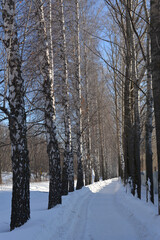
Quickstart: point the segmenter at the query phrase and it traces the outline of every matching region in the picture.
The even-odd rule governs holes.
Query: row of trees
[[[29,154],[30,164],[30,171],[32,175],[32,180],[36,181],[40,181],[43,177],[43,179],[47,179],[49,177],[47,176],[48,170],[48,163],[46,149],[46,144],[45,137],[42,135],[38,136],[34,136],[35,131],[33,132],[28,130],[27,137]],[[4,124],[0,126],[0,145],[1,149],[0,154],[0,179],[1,183],[3,183],[2,178],[2,172],[8,172],[8,173],[12,171],[12,166],[10,152],[11,152],[10,145],[10,138],[8,128],[8,127]]]
[[[158,168],[159,173],[160,154],[159,117],[160,112],[159,59],[159,5],[158,0],[151,1],[145,0],[141,1],[125,0],[112,1],[108,0],[103,1],[101,5],[95,1],[83,0],[73,0],[69,1],[57,0],[41,0],[27,1],[5,0],[0,2],[2,9],[0,19],[1,23],[0,42],[1,46],[0,59],[0,105],[1,129],[5,129],[8,123],[10,140],[6,131],[1,131],[0,173],[5,168],[4,161],[9,154],[5,152],[11,147],[13,178],[12,211],[11,218],[11,230],[25,223],[30,217],[29,187],[30,173],[29,158],[39,165],[49,162],[47,169],[49,174],[49,198],[48,205],[49,209],[61,203],[61,195],[67,195],[69,191],[74,191],[74,178],[78,179],[76,189],[81,189],[85,185],[90,184],[94,172],[94,180],[105,179],[116,176],[118,168],[118,173],[124,181],[125,185],[130,184],[132,194],[141,198],[141,171],[146,169],[146,200],[150,199],[154,204],[153,179],[153,157],[157,155],[153,152],[154,142],[154,134],[156,133]],[[44,155],[37,159],[37,154],[40,154],[41,144],[46,151]],[[160,174],[158,180],[158,198],[160,203]],[[141,163],[145,152],[145,166]],[[154,168],[157,166],[154,160]]]
[[[35,164],[40,150],[35,146],[42,146],[47,152],[43,157],[43,163],[48,159],[49,185],[49,191],[48,210],[61,202],[61,195],[65,195],[74,190],[74,174],[77,179],[77,190],[91,183],[93,170],[96,181],[117,175],[117,153],[115,148],[116,134],[116,127],[113,114],[113,100],[108,98],[111,94],[107,86],[106,69],[95,53],[99,45],[99,40],[93,37],[90,33],[96,35],[100,33],[102,21],[101,12],[95,1],[91,2],[86,0],[80,1],[80,6],[78,0],[67,1],[59,0],[44,0],[27,1],[5,0],[0,3],[2,8],[0,19],[1,23],[1,33],[0,74],[1,78],[0,85],[0,104],[2,129],[8,124],[10,139],[5,142],[2,135],[1,147],[2,151],[9,143],[11,147],[11,153],[13,177],[12,208],[10,229],[12,230],[24,224],[30,217],[30,193],[29,189],[30,173],[29,157],[34,156]],[[5,162],[2,156],[1,163]]]
[[[157,156],[158,164],[158,202],[160,203],[160,176],[159,172],[160,162],[160,128],[160,88],[159,71],[160,73],[159,58],[160,54],[159,47],[160,32],[159,23],[160,19],[159,4],[159,0],[153,0],[149,1],[145,0],[141,1],[123,0],[115,1],[105,0],[110,27],[107,27],[107,38],[103,36],[99,38],[106,42],[109,50],[103,54],[97,53],[106,63],[111,73],[110,78],[112,82],[112,91],[115,104],[116,125],[117,133],[117,139],[119,166],[119,173],[125,184],[130,183],[132,194],[141,198],[141,171],[146,169],[146,200],[150,199],[154,204],[153,179],[153,154],[152,148],[154,145],[154,135],[156,131]],[[142,161],[144,149],[145,149],[145,169],[142,168]],[[158,211],[160,215],[160,204],[158,204]],[[157,163],[154,162],[154,167],[157,167]],[[154,103],[154,112],[153,109],[153,101]]]

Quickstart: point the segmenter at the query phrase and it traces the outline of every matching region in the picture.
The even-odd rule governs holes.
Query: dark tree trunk
[[[146,137],[145,135],[146,141],[146,199],[148,202],[148,191],[150,195],[150,200],[153,204],[154,202],[154,195],[153,176],[153,172],[152,153],[152,128],[153,130],[152,123],[152,100],[152,93],[151,84],[152,84],[150,60],[150,41],[149,30],[149,26],[148,24],[147,31],[147,93],[146,100],[147,104],[146,123],[145,130],[146,128]],[[146,8],[147,21],[149,22],[149,19],[147,10]]]
[[[154,107],[155,117],[156,133],[157,147],[158,167],[158,212],[160,215],[160,46],[160,13],[159,8],[160,10],[159,0],[152,0],[150,1],[151,9],[151,21],[150,26],[151,46],[151,58],[152,62],[151,67],[152,75],[153,93]]]
[[[135,47],[133,31],[131,36],[132,54],[132,80],[134,85],[133,86],[133,104],[134,108],[133,109],[134,115],[133,120],[134,118],[134,129],[133,127],[134,135],[134,162],[133,164],[135,165],[133,171],[135,170],[133,177],[136,178],[133,180],[136,185],[137,194],[138,198],[141,198],[141,182],[140,163],[140,118],[139,114],[138,95],[138,88],[139,82],[137,78],[136,65],[136,60]]]
[[[102,131],[101,114],[100,110],[101,108],[99,100],[98,102],[98,121],[99,137],[99,152],[100,168],[100,173],[103,180],[105,180],[105,171],[104,156],[103,146]]]
[[[61,55],[63,69],[62,72],[62,80],[63,84],[62,88],[63,90],[63,94],[62,99],[64,107],[64,116],[65,136],[65,143],[64,158],[63,162],[62,179],[62,195],[67,195],[69,190],[70,191],[74,191],[74,178],[73,163],[72,144],[71,127],[69,103],[69,96],[68,75],[68,68],[66,48],[66,39],[65,26],[64,11],[63,0],[57,0],[57,4],[59,12],[60,31],[60,35],[61,47],[60,49]],[[69,189],[68,190],[68,185],[69,185]]]
[[[96,163],[96,166],[94,168],[95,175],[94,182],[98,182],[99,180],[98,168],[97,170],[98,167],[97,164],[98,166],[98,161],[96,161],[96,157],[95,155],[95,159],[94,166]]]
[[[0,184],[2,184],[2,169],[1,158],[0,161]],[[0,155],[0,157],[1,157],[1,156]]]
[[[43,86],[43,91],[45,102],[45,110],[44,108],[45,116],[45,123],[47,143],[47,150],[49,161],[49,176],[50,180],[49,185],[49,194],[48,209],[52,208],[58,204],[61,204],[61,176],[60,157],[58,143],[56,135],[55,114],[55,108],[54,85],[54,78],[53,59],[52,52],[50,57],[50,52],[47,35],[47,31],[45,23],[44,13],[43,2],[42,0],[36,0],[39,19],[39,36],[41,47],[40,51],[41,67],[41,71],[44,79]],[[52,44],[52,30],[50,26],[50,35],[49,37],[50,41],[51,46]],[[51,20],[51,1],[49,6],[50,18],[50,22]],[[49,25],[51,26],[51,21]]]
[[[135,192],[135,178],[134,174],[135,170],[134,165],[134,157],[133,159],[134,152],[133,150],[134,146],[133,127],[132,128],[131,116],[132,116],[131,112],[133,101],[133,96],[130,95],[130,90],[131,80],[130,82],[131,76],[131,30],[131,26],[129,14],[129,9],[131,9],[131,1],[127,0],[126,13],[126,41],[127,52],[126,55],[126,72],[125,76],[124,95],[124,145],[124,154],[125,168],[125,172],[124,176],[125,178],[125,182],[130,182],[131,187],[131,191],[134,196]]]
[[[136,122],[135,124],[134,135],[134,151],[135,167],[135,182],[137,189],[137,194],[138,198],[142,199],[141,198],[141,181],[140,164],[140,132],[139,123]]]
[[[11,221],[10,228],[11,230],[24,224],[30,217],[30,203],[29,180],[30,176],[29,163],[28,152],[27,148],[26,125],[26,119],[24,97],[24,81],[22,77],[21,69],[21,65],[22,65],[19,52],[18,43],[17,33],[15,21],[15,1],[5,0],[3,4],[3,18],[4,24],[5,38],[4,42],[8,57],[8,69],[9,75],[8,79],[9,91],[9,104],[10,110],[9,121],[9,125],[11,145],[12,152],[11,153],[12,162],[13,178],[12,204]]]
[[[60,162],[60,158],[58,146],[58,142],[57,142],[55,133],[55,129],[54,125],[52,125],[53,131],[49,133],[51,137],[48,140],[47,148],[47,152],[49,157],[49,175],[50,179],[49,188],[49,196],[48,209],[49,209],[57,205],[57,204],[61,204],[61,175]],[[47,125],[46,127],[48,128]],[[46,114],[48,114],[47,112]]]
[[[70,158],[69,167],[68,179],[69,183],[69,192],[73,192],[74,190],[74,173],[73,158],[73,154],[72,145],[71,147],[70,156],[69,160]]]

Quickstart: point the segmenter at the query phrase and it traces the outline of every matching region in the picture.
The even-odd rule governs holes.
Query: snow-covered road
[[[156,215],[157,211],[155,206],[146,203],[142,200],[135,198],[130,194],[126,194],[125,190],[121,183],[116,179],[110,179],[112,180],[102,181],[89,185],[81,190],[71,193],[67,196],[63,197],[63,204],[56,207],[50,210],[47,210],[48,191],[48,182],[34,183],[31,184],[31,219],[23,226],[9,233],[10,209],[11,192],[9,186],[3,185],[0,189],[0,240],[52,240],[160,240],[160,217]]]
[[[155,213],[155,207],[146,203],[135,198],[130,194],[126,194],[125,190],[121,184],[117,179],[105,181],[105,185],[98,189],[94,192],[94,188],[92,184],[89,187],[92,193],[84,195],[86,196],[80,200],[81,204],[77,205],[76,209],[74,209],[74,215],[71,220],[70,224],[68,224],[67,229],[62,237],[63,240],[130,240],[160,240],[160,231],[155,231],[157,230],[153,226],[155,220],[160,222],[159,217]]]
[[[84,237],[79,239],[92,240],[97,240],[99,239],[104,240],[108,239],[113,240],[135,240],[139,239],[136,232],[133,224],[131,223],[129,218],[125,212],[126,211],[122,212],[118,203],[116,200],[116,194],[119,187],[119,184],[116,182],[111,182],[113,183],[105,187],[99,192],[94,194],[93,198],[91,198],[89,203],[88,206],[87,212],[86,227],[84,233]]]
[[[134,226],[126,212],[121,210],[119,205],[117,201],[117,193],[120,187],[120,185],[117,181],[113,181],[113,182],[106,186],[98,192],[89,195],[85,200],[81,206],[77,212],[78,214],[78,221],[76,221],[73,227],[73,231],[70,229],[68,236],[64,237],[64,239],[71,240],[113,240],[136,240],[140,239]],[[75,221],[74,217],[71,221]]]

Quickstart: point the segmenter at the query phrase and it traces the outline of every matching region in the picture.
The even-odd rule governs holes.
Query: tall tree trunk
[[[151,0],[150,3],[150,10],[151,14],[150,21],[150,26],[151,46],[151,57],[152,63],[151,67],[152,75],[153,95],[154,105],[155,118],[156,132],[157,148],[158,166],[158,212],[160,215],[160,46],[160,23],[159,25],[160,13],[159,8],[160,8],[159,4],[159,0]]]
[[[94,91],[95,91],[94,93],[96,97],[94,103],[93,101],[92,110],[93,112],[96,108],[95,119],[96,124],[93,126],[93,130],[90,132],[94,135],[91,135],[92,139],[93,139],[91,143],[92,143],[92,147],[91,149],[93,153],[92,152],[93,158],[93,165],[94,169],[95,177],[94,181],[96,182],[99,181],[100,175],[99,177],[100,173],[100,169],[99,154],[99,144],[98,140],[99,138],[98,121],[98,109],[97,96],[97,92],[95,90],[98,88],[95,88]],[[94,88],[97,84],[96,79],[93,79],[94,83]]]
[[[134,181],[136,185],[137,193],[138,198],[141,198],[141,182],[140,163],[140,123],[139,110],[138,97],[138,93],[139,87],[138,89],[139,82],[137,78],[136,67],[136,62],[135,45],[133,31],[131,30],[131,36],[132,54],[132,80],[134,84],[133,89],[133,96],[134,104],[133,102],[134,108],[134,129],[133,127],[134,133],[134,157],[135,171],[134,176],[135,180]]]
[[[19,51],[19,45],[17,36],[17,32],[15,20],[15,0],[4,0],[3,5],[3,13],[2,15],[4,24],[5,38],[4,42],[8,57],[8,69],[9,77],[8,81],[9,89],[9,104],[10,110],[9,121],[9,125],[11,145],[12,152],[11,153],[12,162],[13,178],[12,204],[11,221],[10,228],[11,230],[24,224],[30,217],[30,203],[29,180],[30,176],[29,163],[26,132],[27,131],[26,124],[26,119],[24,97],[24,81],[22,77],[21,68],[22,64]]]
[[[57,4],[59,8],[59,12],[60,32],[61,50],[60,48],[61,53],[61,57],[63,66],[62,74],[63,90],[63,95],[64,115],[65,136],[65,144],[64,159],[63,163],[62,180],[62,194],[67,196],[68,192],[68,183],[69,185],[69,191],[74,191],[74,178],[73,163],[72,142],[71,129],[71,125],[69,109],[69,97],[68,76],[68,67],[66,51],[66,43],[65,24],[64,13],[63,0],[57,0]]]
[[[92,173],[91,158],[91,137],[90,130],[91,132],[90,128],[90,124],[89,111],[89,104],[87,99],[87,110],[88,108],[87,112],[88,110],[87,115],[87,154],[88,170],[88,184],[91,184],[92,182]]]
[[[41,60],[41,71],[43,75],[44,80],[43,85],[43,91],[45,99],[45,122],[47,142],[47,150],[49,161],[49,175],[50,179],[49,188],[49,196],[48,209],[49,209],[61,203],[61,178],[60,157],[58,143],[56,135],[55,114],[55,101],[53,83],[54,85],[53,64],[51,61],[50,56],[50,52],[48,46],[49,46],[47,36],[47,32],[45,23],[44,14],[43,4],[42,0],[37,0],[37,8],[39,15],[39,27],[41,43],[41,54],[40,58]],[[51,28],[50,30],[50,34],[52,35]]]
[[[137,84],[138,86],[138,81],[136,81],[136,86],[135,84],[134,87],[134,155],[135,171],[134,175],[135,179],[135,181],[134,179],[136,185],[137,193],[138,198],[141,198],[141,181],[140,164],[140,119],[139,115],[138,98],[138,91]],[[136,78],[134,79],[136,80]]]
[[[124,95],[124,151],[125,171],[125,183],[129,179],[131,183],[131,189],[133,196],[135,193],[135,189],[134,174],[134,170],[133,151],[133,142],[132,127],[131,118],[130,99],[130,91],[131,65],[131,26],[130,19],[128,11],[128,9],[131,9],[131,1],[127,0],[126,13],[126,45],[127,49],[126,58],[126,72],[125,76]]]
[[[120,145],[120,132],[119,121],[118,106],[118,101],[117,86],[116,79],[114,76],[114,86],[115,96],[115,100],[116,116],[116,128],[117,140],[118,160],[118,176],[121,177],[122,177],[122,171],[121,160]]]
[[[88,72],[87,53],[86,48],[85,46],[84,53],[84,65],[85,63],[84,69],[85,67],[84,74],[85,84],[86,88],[85,92],[86,98],[86,113],[87,117],[86,138],[86,158],[85,175],[85,185],[91,184],[92,180],[92,176],[91,161],[91,144],[90,121],[90,117],[89,100],[89,85]]]
[[[118,166],[118,176],[122,178],[122,169],[121,152],[121,148],[120,143],[121,145],[120,132],[120,121],[119,106],[118,99],[119,101],[118,96],[118,90],[121,90],[119,89],[118,88],[118,84],[117,82],[118,80],[116,71],[114,71],[114,84],[113,82],[114,88],[114,95],[115,93],[114,102],[115,106],[116,120],[116,130],[117,150]],[[113,66],[114,66],[116,70],[117,68],[117,63],[118,59],[116,58],[118,57],[117,55],[115,59],[115,54],[113,48],[112,49],[112,58]],[[116,38],[115,41],[116,43]]]
[[[124,143],[123,133],[124,125],[124,90],[125,74],[125,64],[122,64],[121,67],[121,72],[122,72],[124,77],[123,78],[121,90],[122,94],[122,98],[120,102],[119,100],[119,104],[121,105],[120,123],[120,139],[119,137],[120,145],[120,153],[121,159],[122,173],[122,177],[124,182],[125,180],[125,168],[124,153],[123,145]],[[123,57],[123,52],[122,55]]]
[[[94,171],[95,175],[94,182],[98,182],[99,180],[99,168],[98,170],[99,166],[98,155],[96,151],[95,150],[95,155],[93,157],[93,161]]]
[[[1,154],[0,155],[0,184],[2,184],[2,167]]]
[[[148,201],[148,192],[150,195],[150,200],[153,204],[154,202],[154,191],[153,180],[153,176],[152,149],[152,128],[153,130],[152,123],[152,91],[151,82],[152,84],[151,71],[150,52],[150,37],[149,32],[150,28],[149,21],[149,16],[146,3],[146,0],[143,0],[146,17],[147,23],[148,21],[147,32],[147,48],[146,50],[147,54],[146,58],[147,70],[147,93],[146,100],[147,104],[146,123],[145,129],[146,129],[145,137],[146,139],[146,201]]]
[[[148,201],[148,191],[150,195],[150,199],[154,204],[154,194],[153,179],[153,175],[152,156],[152,118],[152,97],[151,84],[151,80],[150,65],[147,64],[147,97],[146,95],[147,104],[146,123],[146,137],[145,135],[146,141],[146,198],[147,196],[146,200]]]
[[[102,179],[105,180],[105,170],[104,159],[103,146],[102,131],[101,115],[100,111],[101,107],[99,103],[98,105],[98,120],[99,136],[99,154],[100,158],[99,156],[100,160],[100,170]]]
[[[84,185],[83,179],[83,175],[82,156],[82,119],[81,100],[81,78],[80,59],[80,48],[79,29],[79,0],[75,0],[76,10],[76,48],[77,52],[75,58],[76,56],[76,81],[77,99],[78,104],[77,109],[77,161],[78,165],[77,174],[77,184],[76,189],[81,189]]]

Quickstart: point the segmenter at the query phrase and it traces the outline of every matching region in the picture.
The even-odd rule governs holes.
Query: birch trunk
[[[98,182],[99,180],[99,167],[98,154],[96,150],[95,149],[95,153],[93,157],[93,161],[94,171],[95,175],[94,182]]]
[[[114,84],[115,96],[115,100],[116,116],[116,126],[117,140],[118,160],[118,176],[121,177],[122,177],[122,170],[121,161],[120,146],[120,131],[119,122],[118,118],[119,120],[118,107],[118,103],[117,99],[118,101],[117,92],[117,87],[116,80],[114,77]]]
[[[41,62],[41,70],[43,77],[44,80],[43,85],[43,91],[45,99],[45,124],[46,130],[47,146],[47,150],[49,161],[49,175],[50,179],[49,188],[49,194],[48,209],[49,209],[61,203],[61,176],[60,161],[60,157],[57,138],[56,136],[55,113],[55,101],[53,83],[54,83],[53,66],[53,62],[51,62],[48,39],[47,38],[47,32],[45,23],[44,14],[43,4],[42,0],[36,0],[39,16],[39,27],[41,43],[41,54],[40,58]],[[50,29],[50,40],[52,34],[51,27]]]
[[[68,67],[66,51],[66,41],[65,28],[64,9],[63,4],[63,0],[58,0],[57,3],[59,7],[60,28],[61,47],[60,52],[61,50],[61,55],[63,67],[62,73],[63,91],[63,95],[64,115],[65,137],[65,145],[64,158],[62,176],[62,194],[67,196],[68,192],[68,183],[69,185],[69,192],[74,191],[74,176],[73,163],[72,142],[71,129],[71,125],[69,109],[69,97],[68,76]]]
[[[137,78],[136,69],[136,62],[135,47],[133,33],[132,31],[132,80],[134,83],[134,162],[135,166],[134,179],[135,177],[134,182],[136,185],[137,194],[138,198],[141,198],[141,181],[140,164],[140,120],[139,113],[138,94],[138,87],[139,83]],[[134,190],[135,192],[135,189]]]
[[[153,130],[152,123],[152,98],[151,81],[151,76],[149,59],[147,56],[147,62],[148,60],[147,67],[147,97],[146,95],[147,100],[147,104],[146,123],[146,190],[147,202],[148,200],[148,191],[150,195],[150,199],[154,204],[154,194],[153,179],[153,175],[152,156],[152,128]]]
[[[30,203],[29,180],[30,176],[29,163],[26,132],[27,131],[26,124],[26,119],[24,97],[24,81],[22,77],[21,68],[22,64],[20,56],[16,25],[15,20],[15,0],[4,0],[2,8],[2,15],[4,24],[5,38],[4,43],[8,57],[8,72],[9,80],[8,78],[9,94],[9,104],[10,110],[9,121],[9,125],[11,145],[11,156],[12,160],[13,180],[12,203],[10,230],[14,230],[13,229],[22,225],[30,218]]]
[[[100,108],[100,104],[98,104],[98,120],[99,136],[99,152],[100,166],[100,170],[102,179],[105,180],[105,171],[104,160],[103,145],[102,133],[101,118]]]
[[[99,137],[98,122],[98,111],[96,111],[95,116],[95,120],[96,124],[93,126],[93,130],[91,131],[92,145],[91,149],[92,151],[93,166],[94,168],[95,177],[94,181],[96,182],[99,181],[100,170],[99,157],[99,145],[98,141]],[[93,79],[94,83],[94,93],[95,97],[94,101],[91,106],[92,106],[92,112],[96,110],[94,109],[98,110],[97,95],[96,88],[97,90],[97,84],[96,79]]]
[[[159,0],[151,0],[150,3],[150,10],[151,14],[150,21],[150,27],[151,47],[151,57],[152,63],[151,67],[152,75],[153,95],[154,104],[155,118],[156,132],[157,148],[158,168],[158,212],[160,215],[160,46],[160,5]]]
[[[87,171],[88,179],[88,184],[91,184],[92,182],[92,174],[91,159],[91,134],[90,125],[89,110],[89,104],[87,99],[87,110],[88,108],[87,112],[88,110],[87,116],[88,114],[87,119],[87,161],[88,165],[87,163],[88,167]]]
[[[147,62],[148,60],[147,67],[147,104],[146,123],[146,186],[147,194],[146,194],[148,197],[148,190],[150,194],[150,199],[154,204],[154,194],[153,179],[153,175],[152,156],[152,128],[153,130],[152,123],[152,94],[151,85],[152,79],[151,81],[150,63],[149,56],[147,56]],[[149,42],[147,45],[149,46]],[[148,52],[149,49],[146,51]],[[149,37],[148,35],[147,38]]]
[[[121,151],[122,149],[120,145],[121,145],[120,132],[120,109],[119,111],[120,107],[118,101],[119,100],[118,97],[118,90],[121,90],[118,88],[117,79],[117,75],[115,70],[114,73],[114,95],[115,93],[114,102],[115,106],[116,120],[116,135],[117,145],[118,155],[117,153],[118,161],[118,176],[122,178],[123,177],[122,170],[122,166]],[[114,50],[112,48],[112,59],[113,65],[117,70],[117,64],[118,58],[117,60],[118,55],[115,60],[114,58],[115,58]]]
[[[123,145],[124,143],[123,133],[124,125],[124,84],[125,80],[124,82],[125,78],[125,64],[122,64],[121,66],[121,70],[124,76],[123,78],[121,90],[122,94],[122,98],[120,102],[119,100],[119,104],[121,105],[120,122],[120,139],[119,137],[120,143],[120,152],[121,159],[122,173],[123,182],[125,179],[125,168],[124,153]],[[122,54],[123,56],[123,53]]]
[[[127,0],[126,15],[126,45],[127,49],[126,58],[126,71],[125,75],[124,94],[124,151],[125,171],[125,182],[128,182],[128,178],[130,180],[131,186],[131,190],[134,196],[134,188],[135,190],[134,183],[134,173],[133,154],[133,143],[132,128],[131,117],[130,98],[130,88],[131,68],[131,25],[129,16],[128,9],[131,9],[131,4],[130,0]]]
[[[83,175],[82,156],[82,119],[81,100],[81,78],[80,59],[80,49],[79,30],[79,0],[75,0],[76,10],[76,48],[77,52],[75,58],[76,56],[76,77],[77,103],[78,103],[77,110],[77,162],[78,166],[77,173],[77,184],[76,189],[81,189],[84,185],[83,179]]]
[[[91,165],[91,141],[90,118],[89,100],[89,83],[87,67],[88,67],[87,60],[87,55],[86,46],[85,48],[85,54],[84,58],[85,64],[85,71],[84,76],[85,80],[86,92],[86,109],[87,121],[86,138],[86,158],[85,175],[85,185],[87,185],[91,184],[92,180],[92,175],[91,170],[92,172]]]
[[[148,201],[148,194],[149,192],[151,202],[154,203],[154,194],[153,177],[152,150],[152,128],[153,130],[152,123],[152,100],[153,102],[152,95],[152,89],[151,82],[152,84],[151,71],[150,52],[150,39],[149,32],[150,28],[149,23],[149,16],[146,4],[146,0],[143,1],[144,4],[146,19],[148,23],[147,30],[147,50],[146,48],[147,55],[146,59],[147,69],[147,93],[146,100],[147,104],[146,123],[146,127],[145,125],[146,131],[145,135],[146,141],[146,201]]]

